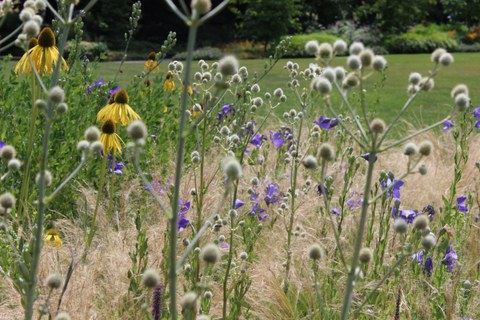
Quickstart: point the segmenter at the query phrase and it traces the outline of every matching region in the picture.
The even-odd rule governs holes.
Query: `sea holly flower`
[[[266,193],[264,199],[267,205],[274,204],[279,202],[278,186],[272,183],[267,186]]]
[[[456,201],[457,201],[457,207],[458,211],[462,212],[463,213],[467,213],[469,208],[468,207],[465,203],[467,198],[465,196],[462,196],[458,197]]]
[[[442,261],[442,264],[447,266],[449,272],[453,272],[454,267],[457,260],[458,260],[458,256],[456,252],[453,249],[450,242],[449,248],[448,246],[445,256]]]
[[[448,130],[452,127],[454,126],[454,125],[453,121],[449,120],[447,120],[442,124],[444,125],[442,129],[443,131],[447,131]]]
[[[334,127],[338,125],[338,119],[334,118],[331,118],[320,116],[319,119],[314,121],[313,123],[318,125],[321,128],[326,130],[330,130],[334,128]]]
[[[191,221],[187,219],[186,220],[185,215],[190,208],[190,202],[184,202],[184,200],[183,199],[179,199],[179,204],[178,223],[178,231],[182,231],[190,222]]]
[[[271,130],[270,132],[270,139],[273,143],[276,148],[280,148],[286,141],[283,138],[282,132],[278,131],[275,133],[274,134]]]

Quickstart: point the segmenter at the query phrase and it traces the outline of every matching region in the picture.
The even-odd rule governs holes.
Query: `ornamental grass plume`
[[[100,110],[97,115],[97,121],[104,122],[104,123],[108,120],[112,121],[114,124],[121,123],[122,125],[126,125],[130,124],[134,120],[141,119],[139,115],[128,105],[129,101],[129,98],[127,93],[124,89],[120,89],[115,95],[113,103],[109,104]]]
[[[41,31],[38,37],[38,44],[34,46],[25,53],[16,65],[15,70],[16,74],[32,74],[32,66],[28,57],[30,55],[35,68],[39,74],[49,73],[50,75],[53,71],[53,67],[60,58],[61,60],[61,70],[68,70],[68,66],[65,60],[59,54],[58,48],[56,46],[55,36],[51,28],[46,27]]]
[[[152,51],[153,52],[150,52],[147,58],[147,61],[145,62],[144,69],[145,72],[157,72],[158,70],[158,64],[156,60],[156,53]]]
[[[121,143],[123,143],[122,139],[118,135],[115,131],[115,123],[111,120],[107,120],[102,126],[101,130],[100,141],[103,145],[104,154],[109,154],[112,149],[115,157],[117,150],[121,155],[122,151]]]

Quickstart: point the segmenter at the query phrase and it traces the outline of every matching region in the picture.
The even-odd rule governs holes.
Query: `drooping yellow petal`
[[[166,81],[165,79],[164,86],[164,91],[171,91],[175,90],[175,84],[173,80],[171,79],[167,79]]]
[[[101,132],[100,141],[103,144],[103,148],[104,154],[109,154],[112,149],[113,151],[113,155],[115,156],[117,152],[117,150],[120,155],[122,152],[122,148],[121,146],[123,142],[121,138],[115,133],[110,134],[102,133]]]

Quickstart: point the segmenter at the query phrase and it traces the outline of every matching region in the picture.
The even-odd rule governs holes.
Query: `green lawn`
[[[435,79],[435,89],[431,92],[421,94],[407,112],[407,119],[415,124],[431,123],[440,119],[447,115],[452,107],[453,101],[450,97],[450,91],[455,84],[464,83],[470,87],[470,95],[475,105],[480,93],[480,88],[477,84],[480,73],[480,54],[476,53],[454,53],[455,63],[449,67],[443,67]],[[381,83],[381,76],[377,73],[372,74],[367,83],[367,99],[370,109],[388,122],[403,105],[408,97],[406,91],[408,75],[412,72],[419,72],[423,75],[427,75],[429,70],[433,67],[429,54],[413,54],[409,55],[387,55],[388,66],[384,88],[376,91],[375,87]],[[267,76],[259,83],[263,92],[268,91],[272,92],[276,87],[283,87],[289,98],[288,103],[279,111],[287,110],[295,106],[294,95],[286,89],[288,74],[283,67],[288,59],[279,62]],[[122,71],[118,77],[118,81],[121,86],[126,87],[133,76],[142,72],[143,68],[143,62],[126,62],[122,67]],[[114,78],[119,66],[119,62],[105,62],[98,65],[97,76],[109,81]],[[266,60],[245,60],[240,63],[247,67],[251,76],[255,71],[262,72]],[[306,68],[309,63],[316,62],[312,59],[291,59],[300,64],[300,69]],[[333,61],[332,66],[345,65],[345,58],[338,58]],[[164,72],[167,67],[167,63],[160,64],[160,70]],[[334,104],[339,102],[338,98],[333,100]],[[193,67],[198,68],[196,61]],[[355,104],[355,97],[352,102]]]

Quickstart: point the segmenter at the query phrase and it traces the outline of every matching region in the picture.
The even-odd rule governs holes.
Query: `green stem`
[[[228,291],[227,289],[229,273],[231,268],[231,265],[233,257],[233,242],[234,230],[233,226],[234,222],[234,218],[232,216],[231,218],[230,236],[229,245],[229,253],[227,267],[223,283],[223,302],[222,315],[223,315],[222,319],[227,319],[226,314],[227,316],[227,303]]]
[[[169,253],[169,279],[170,301],[170,315],[173,320],[177,319],[176,300],[176,287],[177,275],[175,270],[177,250],[177,231],[180,189],[184,156],[185,140],[186,110],[188,99],[188,87],[190,83],[191,71],[194,47],[198,28],[197,22],[198,22],[196,9],[192,11],[192,21],[190,25],[187,48],[187,57],[184,82],[183,81],[184,88],[181,99],[180,118],[178,137],[176,163],[175,186],[172,207],[172,216],[170,220],[170,229],[169,244],[170,248]]]
[[[25,320],[31,320],[33,316],[33,310],[36,297],[37,275],[39,262],[43,241],[43,236],[45,204],[44,201],[46,190],[46,185],[45,172],[47,168],[48,158],[49,144],[52,120],[54,111],[54,106],[52,101],[49,101],[47,108],[45,128],[42,145],[42,150],[40,159],[38,211],[37,216],[36,229],[32,241],[34,241],[33,252],[30,274],[29,285],[27,288],[25,296]],[[58,82],[60,66],[62,62],[62,55],[68,36],[70,25],[65,25],[59,45],[59,58],[52,75],[50,84],[53,88]]]
[[[109,201],[107,209],[106,218],[107,216],[107,221],[110,221],[112,213],[113,207],[114,187],[114,181],[115,177],[114,168],[115,158],[114,156],[111,163],[112,171],[110,177],[109,197]]]
[[[372,182],[373,172],[375,161],[377,151],[375,147],[375,138],[372,144],[372,149],[370,153],[370,161],[369,159],[367,174],[363,198],[362,210],[356,238],[351,267],[348,277],[347,282],[343,303],[341,315],[341,320],[347,320],[352,300],[353,289],[356,279],[356,272],[359,262],[359,253],[361,249],[364,231],[368,212],[370,191]]]
[[[95,206],[95,207],[91,223],[90,229],[85,246],[85,250],[84,252],[83,259],[85,259],[89,249],[95,233],[96,229],[96,220],[103,190],[106,174],[107,161],[108,155],[104,154],[101,164],[100,173],[100,178]]]

